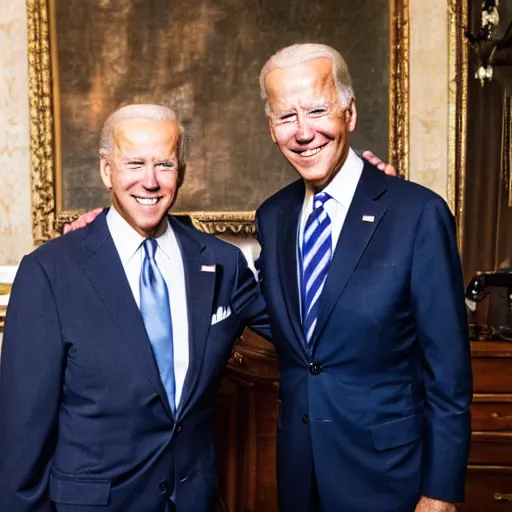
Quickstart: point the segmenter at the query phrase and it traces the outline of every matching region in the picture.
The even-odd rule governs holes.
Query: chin
[[[145,222],[137,224],[137,228],[141,231],[145,233],[149,236],[149,234],[153,233],[157,230],[161,223],[165,215],[155,216],[157,215],[147,218],[146,216]]]
[[[138,230],[142,235],[146,237],[150,237],[154,235],[157,230],[158,225],[151,225],[149,226],[139,226]]]
[[[316,187],[321,186],[329,181],[330,176],[323,173],[300,172],[299,173],[302,178],[311,185]]]

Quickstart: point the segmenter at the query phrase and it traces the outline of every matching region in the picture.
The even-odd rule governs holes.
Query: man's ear
[[[100,172],[101,178],[106,188],[110,190],[112,189],[112,180],[111,176],[112,172],[111,166],[107,158],[102,156],[100,159]]]
[[[270,117],[268,117],[269,129],[271,137],[274,143],[277,143],[275,135],[272,121]]]
[[[357,110],[356,105],[354,99],[352,99],[348,107],[344,113],[348,131],[352,133],[355,129],[357,124]]]

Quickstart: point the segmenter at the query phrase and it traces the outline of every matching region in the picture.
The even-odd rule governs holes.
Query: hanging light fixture
[[[488,81],[492,80],[495,73],[495,68],[499,66],[512,66],[512,20],[510,23],[503,37],[499,38],[495,36],[496,28],[500,22],[499,5],[499,0],[483,0],[481,6],[481,23],[478,31],[475,35],[466,30],[465,35],[469,43],[475,52],[477,59],[477,68],[475,72],[475,78],[479,80],[482,86]]]

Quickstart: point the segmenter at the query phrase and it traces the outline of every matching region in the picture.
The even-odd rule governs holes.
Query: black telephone
[[[470,312],[475,312],[478,303],[487,297],[490,297],[490,301],[487,325],[488,335],[483,338],[481,334],[475,337],[480,339],[491,338],[512,341],[512,267],[495,271],[478,272],[471,280],[466,290],[466,303]]]

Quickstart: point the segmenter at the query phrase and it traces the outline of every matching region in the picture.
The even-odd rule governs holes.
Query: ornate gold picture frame
[[[62,162],[62,148],[69,149],[69,144],[62,140],[61,119],[70,117],[68,112],[63,112],[60,99],[59,80],[65,64],[57,51],[59,32],[56,10],[57,0],[27,0],[29,51],[29,69],[33,235],[36,244],[42,243],[55,235],[63,224],[76,216],[80,209],[69,205]],[[192,188],[182,189],[176,208],[178,212],[188,215],[196,227],[210,233],[253,233],[255,197],[279,189],[283,179],[290,181],[294,178],[293,173],[278,179],[265,159],[282,158],[276,153],[276,157],[250,150],[251,140],[244,140],[244,129],[235,125],[230,133],[240,136],[241,150],[246,157],[248,169],[252,165],[259,165],[264,169],[259,175],[258,181],[254,181],[252,172],[240,168],[239,180],[243,185],[233,203],[218,201],[217,197],[229,196],[217,191],[213,174],[207,174],[205,166],[197,165],[195,170],[187,176],[185,182],[200,183],[205,193],[190,198]],[[409,93],[409,47],[408,0],[380,0],[389,3],[388,20],[389,48],[388,61],[384,63],[389,82],[387,86],[388,135],[382,146],[387,149],[387,157],[399,170],[401,175],[408,178],[409,113],[408,109]],[[228,76],[233,76],[235,81],[250,71],[250,84],[257,97],[257,72],[266,59],[258,55],[254,62],[225,59],[225,68],[221,71]],[[375,2],[365,1],[356,4],[347,1],[346,9],[340,6],[340,17],[350,13],[358,19],[373,20],[382,28],[382,20],[374,16]],[[375,44],[371,30],[368,36],[344,45],[342,40],[337,44],[324,40],[344,52],[344,46],[368,46],[369,51],[374,51]],[[286,29],[268,27],[266,38],[283,37],[272,41],[274,50],[293,41],[286,40]],[[238,36],[249,39],[228,41],[231,45],[249,44],[251,25],[255,16],[244,15],[243,21],[250,24]],[[169,103],[176,102],[178,113],[182,111],[180,101],[187,103],[187,89],[179,87]],[[208,25],[204,20],[201,25],[187,28],[186,24],[181,24],[181,37],[186,38],[188,32],[195,30],[200,35]],[[266,122],[260,105],[254,115],[254,122],[264,128]],[[199,149],[210,134],[196,135],[192,141]],[[207,172],[223,174],[225,168],[214,161]],[[358,70],[351,66],[356,88],[356,95],[358,90]],[[214,55],[208,54],[198,65],[200,71],[204,60],[204,67]],[[179,52],[175,44],[168,52],[173,58]],[[299,8],[295,14],[294,23],[302,23]],[[368,123],[375,114],[370,108],[366,117]],[[221,5],[223,0],[214,0],[208,5]],[[364,107],[364,92],[357,100]],[[311,38],[319,40],[319,24],[315,35]],[[196,123],[199,110],[189,122]],[[359,78],[362,85],[371,81]],[[220,123],[224,115],[221,111],[218,115]],[[99,5],[111,2],[98,0]],[[218,140],[213,146],[223,146]],[[268,137],[267,147],[272,146]],[[145,26],[142,20],[137,26]],[[231,122],[227,114],[226,124]],[[265,58],[271,54],[266,51]],[[266,166],[269,174],[265,175]]]
[[[448,157],[448,180],[447,201],[456,219],[457,238],[459,250],[463,257],[464,237],[464,220],[466,184],[467,125],[468,79],[469,70],[468,65],[468,44],[464,34],[468,26],[468,3],[464,0],[449,0],[448,4],[449,68],[449,108]]]
[[[505,176],[507,180],[508,194],[508,206],[512,208],[512,91],[508,90],[504,102],[505,100],[503,123],[503,167]]]

